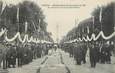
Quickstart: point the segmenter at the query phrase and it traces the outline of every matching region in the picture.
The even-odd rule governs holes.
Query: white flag
[[[99,18],[100,24],[102,20],[102,8],[101,6]]]

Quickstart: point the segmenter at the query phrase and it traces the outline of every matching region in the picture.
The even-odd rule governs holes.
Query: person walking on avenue
[[[28,45],[26,45],[28,44],[24,45],[23,49],[24,48],[23,61],[23,65],[31,63],[30,62],[30,58],[31,58],[30,54],[30,50]]]
[[[6,69],[7,67],[7,62],[6,57],[8,49],[9,46],[3,43],[1,45],[0,43],[1,48],[0,46],[0,68],[1,66],[2,61],[3,63],[3,69]]]
[[[89,49],[90,61],[91,67],[94,68],[96,67],[97,57],[97,50],[94,45],[93,43]]]
[[[112,54],[111,53],[114,47],[110,42],[109,42],[106,47],[106,52],[105,50],[106,54],[106,62],[107,64],[111,64],[111,58]]]
[[[82,50],[80,46],[81,45],[75,46],[74,52],[75,51],[74,55],[75,53],[74,57],[76,61],[77,65],[81,65],[82,57],[83,55]]]
[[[19,47],[18,45],[16,51],[17,49],[17,55],[18,63],[18,67],[22,66],[22,63],[23,59],[22,61],[23,57],[23,48],[21,44]]]
[[[8,66],[10,68],[12,64],[13,68],[14,68],[16,64],[16,47],[14,46],[12,46],[9,50],[7,54]]]
[[[85,44],[81,46],[82,52],[83,53],[82,60],[85,65],[86,61],[86,57],[87,51],[87,46]]]
[[[97,51],[97,59],[96,59],[99,64],[100,60],[100,48],[98,42],[95,43],[95,48]]]
[[[42,54],[42,44],[40,44],[36,46],[35,48],[36,52],[35,50],[37,58],[41,58]]]
[[[107,45],[103,44],[101,50],[101,55],[100,62],[103,64],[105,64],[106,58],[106,53],[105,52],[106,46]]]

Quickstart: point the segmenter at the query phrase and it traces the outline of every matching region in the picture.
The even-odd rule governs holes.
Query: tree
[[[95,18],[95,28],[96,28],[101,31],[101,30],[106,34],[104,35],[109,36],[112,32],[113,34],[114,28],[114,9],[115,3],[113,2],[107,5],[108,6],[97,7],[92,13],[92,14]],[[102,15],[101,13],[102,17],[102,21],[100,22],[99,16],[100,18],[100,12],[102,8]]]
[[[33,32],[38,31],[38,33],[41,32],[45,33],[47,32],[47,28],[45,27],[47,27],[47,23],[45,21],[45,15],[44,15],[42,10],[36,3],[29,1],[25,1],[16,5],[10,4],[11,5],[6,5],[1,15],[0,16],[0,28],[6,28],[8,31],[8,37],[12,37],[18,32],[22,33],[20,34],[22,35],[26,34],[24,33],[29,34],[31,37],[33,34]],[[1,12],[3,7],[3,3],[1,1],[0,3],[0,12]],[[41,37],[46,36],[43,34],[41,35],[37,35]],[[25,33],[25,28],[27,27],[27,31]]]

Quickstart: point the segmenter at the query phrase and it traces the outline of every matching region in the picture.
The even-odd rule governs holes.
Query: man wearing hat
[[[98,51],[94,44],[94,43],[90,46],[89,51],[90,59],[90,63],[92,68],[95,68],[97,61],[97,57]]]
[[[16,63],[16,46],[12,45],[14,46],[11,46],[7,53],[7,55],[8,67],[11,67],[12,64],[12,67],[15,67]]]

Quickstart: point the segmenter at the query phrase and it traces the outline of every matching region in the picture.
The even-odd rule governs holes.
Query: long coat
[[[82,60],[83,53],[81,47],[80,49],[80,45],[79,47],[75,47],[74,52],[74,58],[75,58],[77,62],[81,62]]]
[[[14,65],[16,64],[16,55],[17,57],[16,49],[13,47],[11,47],[8,51],[6,57],[9,63],[9,64]]]

